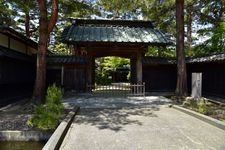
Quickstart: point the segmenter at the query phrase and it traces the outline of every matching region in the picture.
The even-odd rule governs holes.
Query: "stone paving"
[[[162,150],[167,149],[167,150],[186,149],[200,149],[204,150],[211,149],[225,150],[225,131],[208,124],[193,117],[169,107],[166,106],[171,102],[167,99],[162,97],[128,98],[93,98],[81,97],[79,98],[74,98],[65,100],[65,105],[68,107],[79,104],[81,107],[81,111],[75,118],[61,146],[60,150],[140,150],[145,150],[158,149]]]
[[[132,107],[141,107],[156,106],[170,104],[171,102],[171,100],[161,96],[155,96],[137,97],[94,97],[90,95],[83,95],[85,96],[74,97],[65,99],[64,102],[64,106],[69,109],[69,108],[73,108],[74,105],[79,106],[82,108],[113,108]]]

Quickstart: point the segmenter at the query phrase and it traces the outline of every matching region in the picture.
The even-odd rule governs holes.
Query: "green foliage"
[[[65,18],[70,17],[83,17],[87,15],[98,13],[98,11],[86,0],[81,1],[75,0],[59,0],[59,9],[60,7],[59,12],[60,16],[59,16],[60,18],[58,19],[61,19],[65,21]]]
[[[206,114],[208,109],[207,108],[206,102],[204,100],[200,100],[198,103],[198,109],[197,107],[198,112],[203,113],[201,114]]]
[[[190,106],[192,109],[196,109],[198,107],[197,100],[190,100],[189,105],[190,103]]]
[[[114,18],[118,18],[118,17],[123,14],[122,13],[135,11],[138,7],[137,7],[140,0],[99,0],[98,5],[103,6],[104,9],[108,11],[113,12],[113,16]]]
[[[46,99],[46,103],[39,106],[36,109],[34,116],[28,120],[27,124],[30,126],[35,127],[42,129],[55,129],[57,126],[59,122],[60,117],[61,117],[63,112],[62,97],[62,93],[60,88],[56,87],[56,86],[54,83],[53,85],[48,87]]]
[[[54,44],[49,46],[48,48],[53,52],[56,54],[67,55],[71,54],[71,52],[69,48],[66,44],[58,42],[57,42]]]
[[[191,108],[192,109],[198,112],[203,114],[207,114],[208,112],[208,107],[206,101],[203,99],[197,99],[199,100],[194,99],[190,99],[190,100],[187,101],[187,99],[184,103],[185,107]]]
[[[152,56],[167,57],[175,57],[175,49],[164,47],[149,46],[148,49],[147,53],[146,51],[146,56]]]
[[[96,81],[95,79],[96,84],[101,85],[108,85],[112,83],[112,81],[113,80],[109,79],[108,75],[109,76],[108,74],[96,73]]]
[[[225,50],[225,22],[220,22],[217,27],[211,28],[203,29],[198,32],[200,36],[209,36],[210,38],[203,43],[201,44],[196,46],[194,50],[195,56],[205,55],[217,52],[224,52]]]
[[[154,21],[154,25],[166,32],[175,35],[176,28],[175,19],[175,0],[157,1],[159,0],[151,0],[149,1],[140,1],[140,3],[142,10],[144,18],[150,20]]]
[[[112,57],[105,57],[97,58],[96,61],[96,76],[95,80],[97,84],[103,85],[110,84],[112,81],[112,79],[109,79],[109,76],[114,72],[115,72],[118,67],[130,68],[130,63],[129,59],[122,58],[118,57],[114,57],[110,56]]]

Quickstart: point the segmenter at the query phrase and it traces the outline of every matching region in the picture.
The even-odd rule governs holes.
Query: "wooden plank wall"
[[[189,92],[191,89],[191,73],[194,72],[202,72],[202,92],[203,96],[217,97],[221,98],[225,98],[225,63],[206,63],[202,64],[189,64],[187,65],[188,71],[188,84]]]
[[[146,92],[173,92],[175,91],[176,83],[176,66],[174,65],[154,65],[150,66],[143,66],[143,82],[145,82]]]
[[[20,97],[26,97],[31,96],[33,89],[35,77],[35,63],[18,60],[14,59],[6,58],[1,58],[0,61],[0,106],[2,106],[13,102],[19,98]]]
[[[187,70],[188,90],[190,95],[191,93],[191,73],[196,72],[202,72],[202,95],[206,97],[216,97],[220,98],[225,99],[225,63],[199,63],[197,64],[187,64]],[[177,72],[176,65],[147,65],[143,66],[143,81],[145,82],[146,86],[146,91],[149,92],[174,92],[176,87],[176,80]]]
[[[64,83],[63,87],[65,91],[73,90],[77,92],[85,92],[86,88],[86,71],[84,67],[73,67],[69,66],[71,67],[65,67],[64,70]],[[61,68],[57,69],[48,69],[47,72],[47,85],[51,85],[51,84],[55,83],[59,86],[63,86],[61,84]]]

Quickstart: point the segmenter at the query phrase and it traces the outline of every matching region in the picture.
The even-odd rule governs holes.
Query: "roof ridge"
[[[138,27],[143,27],[154,28],[154,27],[151,21],[141,20],[111,20],[107,19],[109,20],[103,19],[93,19],[77,18],[69,18],[73,25],[96,25],[94,26],[99,25],[105,25],[103,26],[110,25],[121,26]]]

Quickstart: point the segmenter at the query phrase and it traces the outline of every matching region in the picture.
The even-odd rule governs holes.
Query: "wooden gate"
[[[87,85],[87,91],[93,94],[93,95],[102,96],[135,96],[145,96],[145,83],[141,84],[137,84],[121,83],[113,83],[109,85]]]

